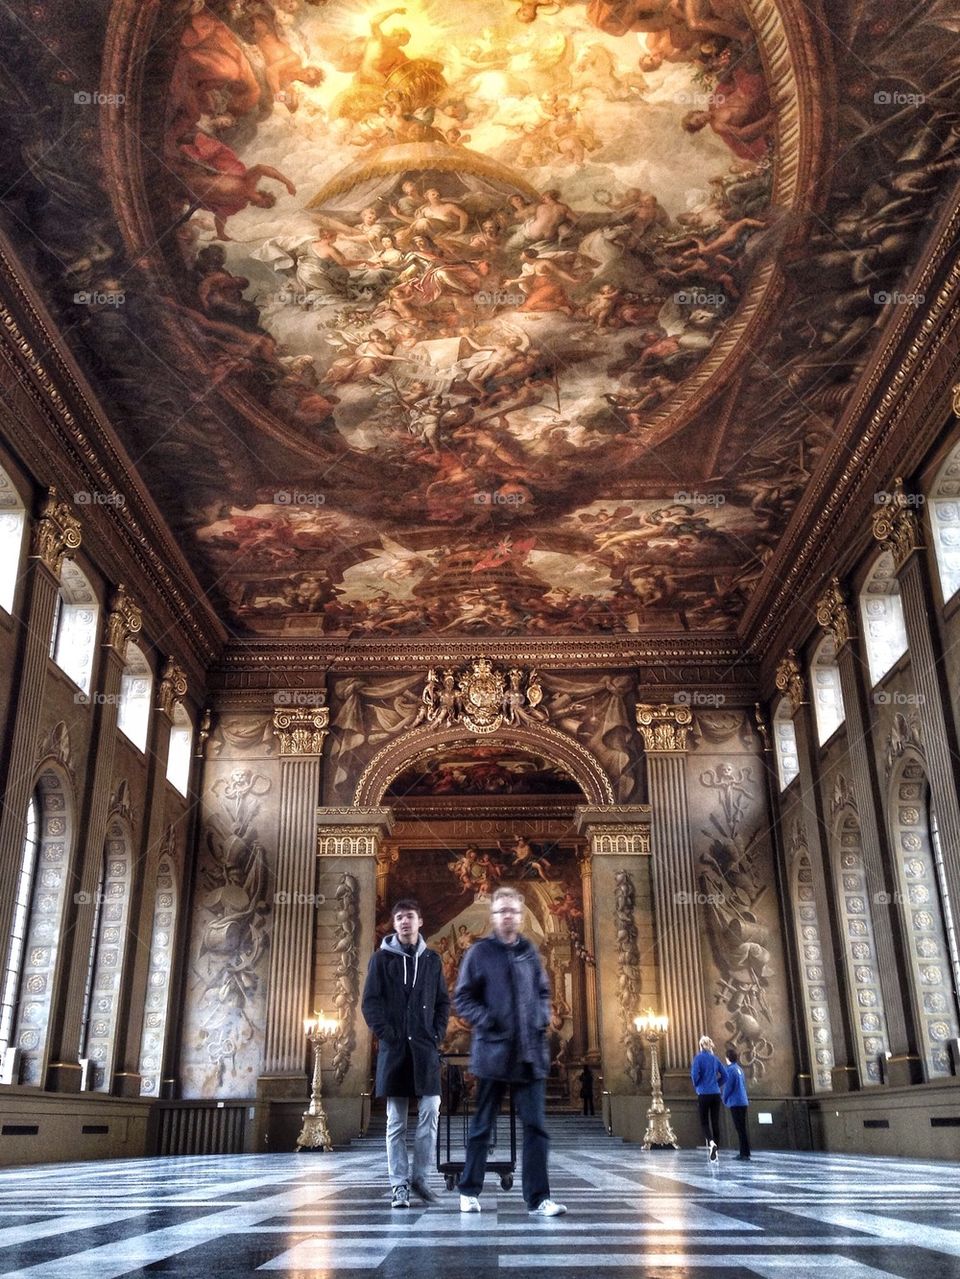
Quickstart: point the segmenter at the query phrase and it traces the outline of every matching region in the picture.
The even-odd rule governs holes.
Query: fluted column
[[[593,862],[592,852],[588,849],[582,852],[578,859],[581,877],[584,924],[584,946],[588,953],[596,958],[594,917]],[[585,965],[581,965],[584,977],[585,1014],[586,1020],[586,1037],[585,1052],[595,1061],[599,1053],[597,979],[597,970],[595,965],[589,968]]]
[[[671,1021],[663,1042],[664,1071],[686,1071],[691,1052],[707,1024],[701,949],[701,923],[698,910],[696,864],[689,823],[686,775],[686,754],[693,715],[687,705],[638,705],[637,723],[644,740],[652,821],[653,883],[662,998],[659,1011],[668,1015]]]
[[[64,501],[60,501],[53,487],[47,493],[39,517],[33,527],[17,659],[16,695],[11,704],[7,738],[8,745],[3,778],[3,803],[0,807],[0,937],[9,937],[17,882],[21,863],[30,790],[37,761],[36,754],[46,674],[62,561],[79,548],[81,541],[80,524]]]
[[[138,861],[143,871],[134,876],[132,901],[128,917],[128,935],[124,952],[131,969],[131,978],[121,991],[119,1021],[122,1037],[118,1036],[117,1065],[112,1092],[125,1096],[139,1096],[141,1088],[140,1060],[144,1021],[146,1013],[157,886],[157,869],[164,843],[165,817],[165,788],[170,738],[175,710],[187,693],[187,676],[171,656],[166,663],[158,683],[148,756],[148,772],[145,799],[145,821]]]
[[[892,900],[897,884],[885,829],[879,819],[884,806],[870,743],[870,724],[862,677],[862,660],[855,647],[852,614],[839,581],[835,576],[816,606],[818,624],[834,637],[846,722],[846,737],[860,824],[865,875],[870,902]],[[893,912],[885,910],[871,912],[879,980],[882,992],[890,1053],[889,1082],[904,1083],[920,1081],[922,1069],[909,991],[905,985],[909,966],[900,937],[896,936]]]
[[[832,1081],[835,1091],[852,1091],[861,1085],[856,1058],[850,1051],[855,1038],[850,1019],[852,1006],[845,957],[845,940],[835,894],[827,889],[833,878],[829,863],[827,830],[816,772],[816,750],[811,708],[806,687],[795,652],[791,648],[777,667],[776,685],[785,694],[791,707],[797,748],[799,799],[805,846],[811,864],[814,901],[820,933],[820,959],[834,1055]],[[804,955],[799,954],[798,963],[805,967]]]
[[[85,839],[78,851],[72,899],[68,900],[64,934],[67,942],[60,949],[54,981],[54,998],[51,1017],[51,1057],[46,1085],[53,1091],[75,1091],[80,1085],[79,1044],[92,932],[96,915],[96,895],[105,842],[116,741],[119,698],[127,641],[143,627],[140,610],[121,583],[111,597],[107,619],[91,743],[93,762],[88,781],[81,827]]]
[[[928,564],[922,553],[920,524],[912,509],[911,497],[905,493],[901,478],[894,481],[891,502],[874,513],[873,536],[892,553],[898,577],[912,671],[919,695],[917,709],[921,728],[927,774],[938,825],[944,869],[951,902],[960,904],[960,753],[945,680],[945,667],[940,637],[931,624],[934,609]]]
[[[320,795],[322,746],[328,731],[329,711],[324,705],[307,708],[286,708],[275,710],[273,724],[280,751],[280,804],[274,922],[271,950],[263,1075],[302,1075],[304,1055],[303,1019],[311,1013],[311,968],[316,900],[316,808]]]

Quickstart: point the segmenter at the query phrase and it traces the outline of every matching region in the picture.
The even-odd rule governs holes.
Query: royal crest
[[[461,718],[465,726],[476,733],[491,733],[501,726],[504,716],[504,698],[506,683],[504,675],[494,669],[488,659],[480,658],[474,661],[468,671],[461,675],[459,682],[462,709]]]
[[[544,696],[538,673],[533,669],[528,675],[515,666],[506,674],[493,666],[488,658],[474,659],[468,668],[459,672],[448,667],[439,678],[435,668],[429,668],[421,697],[421,706],[413,725],[417,727],[424,723],[436,729],[459,724],[478,734],[494,733],[503,723],[512,726],[545,722],[547,711],[541,704]]]

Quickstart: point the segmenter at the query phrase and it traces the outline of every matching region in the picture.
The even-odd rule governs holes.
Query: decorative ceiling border
[[[161,632],[181,634],[190,652],[180,655],[194,671],[205,671],[220,653],[226,635],[206,599],[203,590],[94,395],[29,281],[29,276],[4,231],[0,230],[0,342],[21,389],[37,412],[35,424],[10,418],[7,428],[16,447],[38,472],[35,479],[43,484],[44,472],[57,471],[62,491],[123,492],[125,503],[89,509],[84,526],[86,550],[96,545],[99,569],[113,572],[118,579],[137,580],[140,604],[159,619]],[[46,446],[30,429],[47,427],[50,439]],[[106,520],[123,548],[103,535]]]

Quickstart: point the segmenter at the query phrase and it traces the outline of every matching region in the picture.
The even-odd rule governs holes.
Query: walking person
[[[725,1077],[725,1067],[715,1053],[712,1039],[704,1034],[699,1041],[699,1050],[691,1062],[691,1077],[697,1094],[699,1118],[711,1162],[717,1162],[721,1105],[721,1084]]]
[[[747,1126],[748,1098],[744,1073],[739,1063],[737,1052],[733,1049],[727,1049],[726,1056],[728,1064],[725,1069],[725,1076],[722,1088],[722,1100],[729,1112],[739,1139],[740,1150],[738,1160],[751,1160],[751,1154]]]
[[[472,1027],[470,1069],[477,1079],[476,1108],[469,1125],[465,1164],[460,1180],[460,1212],[479,1212],[488,1151],[502,1097],[509,1084],[523,1128],[522,1189],[528,1211],[547,1218],[564,1214],[567,1207],[550,1199],[548,1164],[549,1139],[545,1124],[545,1081],[550,1067],[546,1035],[551,1016],[549,985],[538,950],[522,933],[524,901],[515,889],[504,887],[495,890],[491,903],[492,934],[477,940],[465,953],[454,998],[457,1011]]]
[[[582,1100],[584,1116],[595,1116],[594,1101],[594,1079],[592,1070],[589,1064],[585,1064],[579,1077],[580,1089],[579,1095]]]
[[[393,1208],[409,1208],[410,1189],[425,1203],[437,1202],[439,1197],[428,1185],[428,1172],[434,1163],[440,1100],[440,1070],[439,1047],[446,1033],[450,1001],[439,954],[428,948],[421,934],[423,921],[417,901],[403,898],[394,905],[392,916],[394,932],[387,935],[369,962],[362,1000],[363,1017],[379,1041],[375,1094],[386,1097],[387,1115],[386,1147]],[[406,1138],[410,1098],[419,1098],[411,1175]]]

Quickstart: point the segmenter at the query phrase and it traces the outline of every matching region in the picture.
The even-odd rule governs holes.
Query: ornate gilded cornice
[[[158,688],[157,699],[157,708],[172,720],[176,704],[184,699],[188,690],[188,684],[186,674],[171,655],[165,665]]]
[[[791,706],[792,713],[796,714],[800,707],[806,703],[806,690],[801,668],[794,649],[790,648],[778,664],[775,679],[777,689],[785,695]]]
[[[39,559],[58,579],[63,560],[69,553],[77,550],[81,546],[82,532],[80,521],[72,512],[68,504],[59,498],[55,487],[50,487],[44,500],[40,515],[34,527],[31,551],[33,557]]]
[[[115,650],[122,660],[125,655],[126,645],[131,636],[139,633],[142,628],[142,616],[140,608],[129,595],[124,584],[120,583],[115,590],[111,599],[107,620],[107,637],[104,644]]]
[[[273,716],[273,730],[278,740],[281,757],[320,757],[329,726],[329,707],[315,707],[285,707],[275,709]]]
[[[914,501],[905,491],[902,477],[896,477],[892,491],[885,495],[886,500],[874,513],[872,521],[873,537],[892,554],[895,568],[899,569],[913,552],[922,548],[920,523],[913,509]]]
[[[692,727],[693,715],[689,705],[663,703],[658,705],[641,704],[636,707],[637,725],[643,737],[646,752],[685,753],[688,748],[688,738]]]
[[[816,619],[819,626],[833,637],[838,652],[851,638],[853,631],[851,614],[847,603],[846,596],[838,577],[834,576],[816,604]]]

